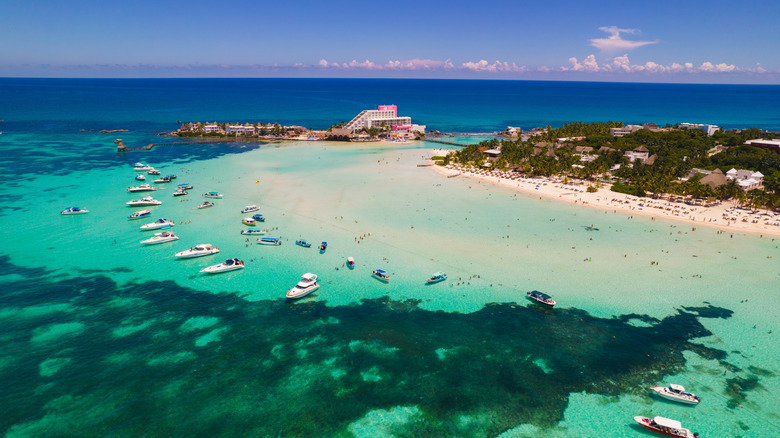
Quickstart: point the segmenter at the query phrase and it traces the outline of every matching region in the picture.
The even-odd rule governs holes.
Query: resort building
[[[220,132],[220,128],[219,125],[215,124],[210,124],[208,125],[203,125],[202,129],[204,133],[211,133]]]
[[[649,150],[644,146],[640,146],[631,151],[626,151],[624,154],[629,160],[631,162],[638,160],[643,163],[647,161],[649,157]]]
[[[711,188],[714,189],[719,186],[724,184],[727,182],[727,178],[720,169],[715,169],[713,172],[703,177],[700,181],[703,184],[707,185]]]
[[[405,129],[411,131],[424,132],[426,126],[422,125],[413,125],[410,117],[399,117],[397,113],[397,105],[380,105],[377,110],[363,110],[344,126],[351,131],[355,131],[364,129],[389,127],[394,130],[401,129]]]
[[[755,139],[744,142],[746,143],[744,144],[771,150],[776,153],[780,154],[780,139],[775,139],[771,140],[765,139]]]
[[[608,133],[612,136],[619,137],[630,134],[644,128],[639,125],[627,125],[621,128],[610,128]]]
[[[250,125],[230,125],[226,127],[226,134],[247,135],[255,135],[255,127]]]
[[[748,170],[741,169],[739,170],[732,168],[726,174],[726,178],[729,180],[735,180],[739,186],[744,192],[752,189],[761,188],[763,181],[763,177],[764,175],[759,172],[755,172]]]
[[[702,124],[680,123],[676,126],[680,129],[699,129],[703,131],[706,135],[711,136],[720,129],[717,125]]]

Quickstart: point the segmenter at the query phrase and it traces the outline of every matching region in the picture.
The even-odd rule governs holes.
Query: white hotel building
[[[397,117],[397,105],[380,105],[377,110],[364,110],[345,125],[345,128],[355,132],[364,129],[390,127],[394,130],[403,130],[424,132],[426,126],[422,125],[413,125],[411,121],[411,117]]]

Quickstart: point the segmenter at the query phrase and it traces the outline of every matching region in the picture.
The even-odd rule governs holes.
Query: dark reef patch
[[[40,436],[339,436],[371,410],[389,410],[398,406],[415,407],[410,421],[388,426],[396,436],[493,436],[526,422],[547,429],[562,421],[570,393],[586,392],[612,398],[625,393],[643,394],[663,376],[683,371],[685,350],[710,358],[725,359],[725,352],[695,344],[694,339],[711,335],[698,320],[702,318],[729,318],[731,311],[713,306],[686,308],[659,321],[640,314],[601,319],[579,309],[543,309],[533,305],[489,304],[479,311],[465,314],[420,309],[418,301],[366,300],[354,306],[329,307],[317,299],[289,304],[282,300],[247,302],[234,295],[212,294],[181,287],[172,282],[150,282],[120,286],[101,274],[70,279],[54,279],[50,273],[10,265],[6,257],[0,257],[0,271],[12,269],[25,278],[4,279],[0,293],[0,306],[7,309],[58,304],[71,306],[68,312],[0,317],[5,353],[14,359],[0,370],[1,403],[0,433],[21,427]],[[757,378],[729,379],[729,396],[738,403],[744,400],[748,392],[761,387]],[[54,332],[59,323],[68,334],[35,342],[35,334]],[[647,322],[646,328],[628,324],[635,319]],[[41,373],[45,361],[51,372]]]

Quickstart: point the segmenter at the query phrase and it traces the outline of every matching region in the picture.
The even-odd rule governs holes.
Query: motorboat
[[[82,209],[78,207],[70,207],[60,212],[63,215],[75,215],[88,213],[89,211],[85,209]]]
[[[224,262],[204,268],[200,270],[201,273],[214,274],[236,270],[245,268],[244,262],[236,258],[232,258],[234,259],[229,259]]]
[[[681,438],[698,438],[699,434],[697,433],[692,433],[688,428],[683,428],[681,422],[663,417],[657,416],[652,419],[641,416],[635,416],[634,420],[645,428],[651,431],[667,436]]]
[[[557,304],[555,300],[550,296],[541,292],[537,291],[530,291],[525,295],[530,299],[544,305],[551,307],[555,306]]]
[[[354,269],[355,265],[355,261],[353,257],[349,256],[348,258],[347,256],[347,267],[350,269]]]
[[[134,220],[148,217],[152,214],[149,210],[140,210],[133,213],[129,216],[128,215],[128,220]]]
[[[320,253],[324,253],[326,251],[327,247],[327,242],[322,242],[320,246],[319,247]]]
[[[389,274],[385,271],[380,269],[377,269],[373,271],[372,276],[383,282],[389,282],[390,278]]]
[[[250,217],[246,217],[242,219],[242,223],[249,226],[253,226],[256,225],[256,221],[252,218]]]
[[[138,174],[135,178],[135,180],[141,181],[145,181],[146,179],[146,177],[142,174]]]
[[[181,189],[177,189],[173,194],[174,197],[183,196],[188,195],[188,192],[185,190]]]
[[[301,240],[296,240],[295,244],[302,247],[309,248],[311,247],[311,243],[306,242],[306,240],[304,239],[299,239]]]
[[[151,170],[147,171],[147,174],[150,175],[159,175],[162,173],[158,170],[153,168]]]
[[[133,200],[126,202],[126,205],[131,206],[144,206],[161,205],[162,203],[161,201],[157,200],[150,196],[146,196],[141,199],[137,200]]]
[[[143,183],[145,184],[141,184],[138,186],[128,187],[127,190],[129,192],[137,192],[150,191],[154,191],[157,189],[156,188],[147,183]]]
[[[189,190],[193,189],[193,185],[187,183],[177,184],[177,189],[184,190]]]
[[[175,257],[182,259],[201,257],[218,253],[220,250],[211,244],[205,243],[207,244],[199,244],[187,250],[182,251],[175,254]]]
[[[277,238],[262,237],[257,240],[257,243],[261,245],[275,245],[277,246],[282,244],[281,240]]]
[[[264,235],[268,233],[270,231],[266,229],[262,230],[254,228],[248,228],[250,229],[245,229],[241,231],[241,234],[248,235]]]
[[[259,206],[255,205],[249,205],[242,209],[241,212],[243,214],[259,210]]]
[[[166,176],[154,180],[153,182],[156,183],[168,183],[172,182],[172,179],[170,177]]]
[[[316,274],[310,273],[306,273],[301,278],[299,282],[291,289],[286,293],[286,298],[293,300],[302,298],[310,294],[319,289],[319,284],[317,283],[318,277]]]
[[[171,232],[162,232],[160,233],[155,233],[153,237],[140,241],[141,244],[158,244],[178,240],[180,237]]]
[[[131,165],[131,166],[135,168],[136,167],[141,167],[145,166],[145,164],[141,162],[137,162]]]
[[[253,219],[258,222],[265,222],[265,219],[263,215],[261,214],[256,214],[252,216]]]
[[[660,396],[669,400],[682,403],[695,405],[700,402],[700,397],[685,391],[685,388],[682,385],[672,384],[666,387],[657,386],[650,388]]]
[[[177,179],[177,175],[173,174],[170,174],[165,177],[166,178],[170,180],[172,180]]]
[[[175,226],[174,222],[164,218],[161,218],[156,221],[142,225],[139,229],[146,231],[148,230],[165,229]]]
[[[147,164],[145,164],[138,162],[133,165],[133,170],[142,172],[147,171],[154,170],[154,167]]]
[[[201,209],[211,207],[212,207],[216,204],[214,204],[210,202],[207,201],[203,203],[197,206],[199,207],[196,208]]]
[[[432,276],[426,280],[426,284],[433,284],[441,282],[446,280],[447,279],[447,275],[445,273],[441,272],[437,272],[433,274],[432,275]]]
[[[222,194],[218,192],[212,191],[213,192],[208,192],[203,195],[204,197],[208,198],[212,198],[219,199],[223,198],[223,195]]]

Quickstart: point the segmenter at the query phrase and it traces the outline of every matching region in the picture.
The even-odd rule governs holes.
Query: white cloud
[[[492,64],[485,60],[481,60],[477,62],[465,62],[460,66],[464,69],[474,71],[501,72],[524,72],[528,70],[525,66],[518,66],[514,63],[510,64],[506,62],[496,61]]]
[[[606,38],[589,39],[590,45],[595,47],[605,53],[612,53],[627,50],[632,50],[639,47],[651,44],[655,44],[659,41],[631,41],[622,39],[621,33],[635,34],[639,31],[635,29],[624,29],[613,26],[609,26],[605,27],[600,27],[599,29],[611,35]]]

